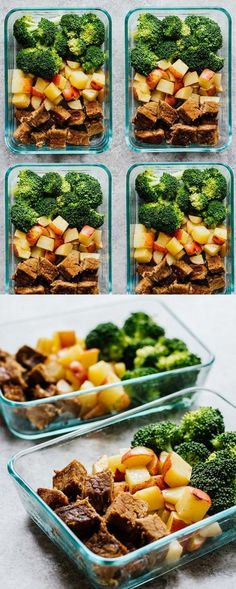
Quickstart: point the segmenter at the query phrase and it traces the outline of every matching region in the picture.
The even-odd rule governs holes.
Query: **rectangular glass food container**
[[[60,154],[83,154],[90,153],[92,154],[104,152],[109,148],[112,136],[112,22],[110,14],[106,10],[95,8],[70,8],[19,8],[9,11],[5,18],[4,39],[5,67],[5,142],[9,150],[15,153],[28,154],[43,154],[47,155]],[[12,96],[11,89],[12,72],[16,65],[17,43],[13,35],[13,30],[14,22],[25,14],[31,14],[37,22],[42,18],[59,18],[62,14],[68,12],[74,12],[80,15],[87,12],[91,12],[97,15],[104,23],[106,32],[104,46],[105,58],[104,69],[106,80],[106,86],[105,99],[103,104],[104,126],[104,133],[100,136],[92,140],[89,146],[74,146],[68,145],[64,148],[60,148],[53,149],[46,146],[39,148],[34,145],[21,145],[14,140],[13,135],[16,125],[14,114],[14,107],[11,100]]]
[[[167,307],[155,298],[145,297],[139,302],[136,296],[121,301],[121,297],[112,296],[114,302],[96,304],[96,307],[89,307],[85,312],[82,308],[77,311],[31,319],[26,322],[21,321],[2,325],[0,344],[0,348],[14,354],[20,346],[27,344],[34,347],[38,338],[51,336],[54,331],[75,330],[79,337],[83,337],[101,321],[110,321],[122,326],[126,318],[133,312],[142,310],[152,316],[166,331],[167,337],[176,337],[184,340],[191,351],[201,357],[201,365],[183,368],[123,382],[124,388],[126,383],[135,383],[139,390],[142,407],[147,405],[145,398],[150,388],[157,394],[161,394],[158,404],[161,408],[165,396],[183,388],[195,385],[203,385],[214,361],[214,356],[202,342]],[[86,421],[74,416],[67,408],[53,421],[46,428],[39,430],[35,428],[27,417],[27,411],[33,408],[44,409],[46,404],[57,406],[58,397],[54,396],[46,399],[24,402],[14,402],[6,399],[0,389],[0,406],[5,422],[12,433],[18,437],[29,439],[39,439],[74,430],[85,424],[91,423],[92,419]],[[60,395],[60,401],[73,399],[84,393],[83,391]],[[110,384],[86,390],[86,393],[111,388]],[[112,387],[120,386],[120,382],[112,384]],[[110,417],[107,413],[104,418]],[[133,411],[132,407],[129,411]]]
[[[222,396],[207,389],[194,387],[174,394],[168,399],[163,400],[162,408],[157,401],[144,411],[137,410],[130,416],[121,415],[113,417],[103,422],[57,439],[20,452],[9,461],[8,470],[13,479],[25,510],[34,521],[58,547],[62,549],[78,568],[88,577],[89,585],[98,589],[105,587],[115,587],[121,589],[131,589],[151,580],[193,560],[207,554],[236,539],[236,506],[209,517],[117,559],[105,558],[96,555],[87,548],[37,494],[37,487],[51,487],[53,469],[61,469],[75,458],[82,461],[89,470],[96,459],[105,453],[114,454],[120,446],[129,445],[134,432],[144,425],[164,420],[179,421],[187,410],[194,410],[201,406],[210,406],[220,409],[224,417],[226,429],[231,430],[235,429],[236,407]],[[207,539],[200,549],[193,552],[184,552],[179,560],[175,560],[168,552],[176,540],[186,547],[186,540],[194,536],[206,526],[217,521],[223,531],[220,535]]]
[[[125,77],[126,81],[126,140],[129,147],[136,152],[162,152],[166,153],[181,152],[219,152],[225,150],[230,144],[232,137],[232,22],[230,13],[224,8],[216,7],[212,8],[208,7],[204,8],[200,7],[180,7],[168,8],[140,8],[129,11],[126,17],[125,24],[125,49],[126,71]],[[134,45],[134,33],[136,29],[139,15],[148,12],[152,12],[157,18],[162,18],[172,13],[184,18],[193,13],[211,18],[217,22],[221,27],[223,38],[223,46],[218,53],[225,58],[225,63],[223,69],[221,70],[223,91],[220,96],[221,98],[221,107],[218,120],[219,122],[219,143],[215,146],[202,146],[195,144],[188,146],[178,146],[164,143],[159,145],[149,145],[136,139],[134,133],[134,128],[132,121],[134,115],[135,109],[138,105],[133,96],[132,85],[134,75],[134,71],[130,64],[129,54]]]
[[[15,230],[10,218],[10,210],[14,200],[13,190],[16,184],[18,175],[21,170],[28,169],[34,171],[42,176],[45,172],[57,171],[63,175],[70,171],[76,171],[91,174],[100,182],[103,194],[103,204],[97,209],[104,214],[104,224],[102,227],[102,234],[103,248],[100,252],[99,286],[101,294],[109,294],[112,290],[112,181],[111,172],[103,164],[62,164],[44,164],[27,164],[27,166],[18,164],[8,169],[5,176],[5,279],[5,292],[8,294],[14,294],[14,282],[12,278],[20,259],[15,256],[12,245],[14,233]]]
[[[210,167],[218,169],[226,178],[228,185],[228,194],[226,199],[227,215],[226,221],[228,246],[227,250],[227,254],[225,258],[225,275],[226,283],[225,292],[220,294],[232,294],[234,291],[234,172],[230,167],[224,164],[216,163],[195,163],[175,162],[173,163],[148,163],[136,164],[130,167],[127,174],[126,191],[126,211],[127,255],[127,293],[134,293],[138,283],[138,279],[136,269],[136,263],[134,257],[134,249],[133,245],[134,231],[135,224],[138,223],[138,210],[141,202],[135,189],[135,180],[138,174],[146,169],[151,168],[159,174],[166,172],[172,174],[181,173],[188,167],[195,167],[203,170]]]

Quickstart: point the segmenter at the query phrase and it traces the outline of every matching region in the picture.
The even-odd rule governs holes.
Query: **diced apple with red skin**
[[[207,90],[212,84],[212,78],[214,78],[215,74],[215,72],[207,68],[203,70],[199,77],[199,85]]]
[[[104,88],[105,84],[105,75],[102,71],[102,73],[97,73],[95,72],[92,76],[91,83],[90,81],[91,88],[92,88],[97,91],[99,91]]]
[[[106,471],[109,468],[108,463],[108,456],[105,454],[104,454],[93,464],[92,471],[93,474],[97,474],[97,473]]]
[[[79,233],[77,229],[78,228],[68,228],[63,235],[64,244],[65,243],[66,243],[78,240],[79,238]]]
[[[167,488],[163,490],[163,494],[165,501],[174,505],[175,505],[181,496],[185,488],[185,486],[179,486],[181,487]]]
[[[101,404],[109,411],[121,411],[127,408],[130,404],[130,399],[128,395],[125,391],[123,386],[114,386],[110,388],[106,388],[98,393],[98,399]],[[111,373],[107,376],[106,383],[116,383],[121,381],[115,375]]]
[[[215,96],[217,92],[217,90],[215,86],[216,85],[211,85],[209,89],[207,91],[207,96]]]
[[[210,243],[205,245],[204,246],[204,252],[208,254],[210,256],[214,256],[218,254],[220,250],[220,246],[216,244],[212,243]]]
[[[136,224],[134,230],[134,240],[133,242],[134,248],[153,248],[154,242],[154,234],[153,230],[149,229],[148,229],[142,224]]]
[[[133,85],[133,94],[135,99],[141,102],[142,102],[146,103],[150,101],[151,97],[151,93],[150,89],[145,80],[145,82],[141,82],[134,80]]]
[[[184,246],[188,241],[189,237],[188,233],[184,230],[180,228],[175,231],[175,236],[178,241]]]
[[[169,253],[175,257],[183,248],[183,245],[175,238],[177,237],[173,237],[167,244],[167,246],[166,246]]]
[[[159,475],[155,475],[152,477],[156,485],[162,490],[164,490],[166,488],[166,484],[165,484],[163,476],[158,474]]]
[[[191,86],[187,86],[180,89],[176,92],[175,96],[177,99],[188,100],[191,96],[192,92],[192,88]]]
[[[165,558],[165,563],[170,564],[177,561],[181,558],[183,552],[183,548],[180,543],[176,539],[169,544],[168,552]]]
[[[180,518],[187,523],[194,523],[203,519],[211,506],[211,498],[202,490],[187,486],[184,490],[181,496],[177,502],[175,507],[178,514]]]
[[[14,69],[13,71],[12,82],[12,93],[15,94],[29,94],[31,93],[32,83],[32,77],[27,76],[22,70],[18,69]]]
[[[95,386],[99,386],[106,383],[107,376],[111,373],[111,366],[107,363],[106,362],[101,360],[95,364],[89,367],[88,372],[88,376],[90,381],[92,381]]]
[[[192,86],[199,83],[199,79],[198,74],[196,71],[191,71],[186,73],[183,79],[184,86]]]
[[[42,226],[38,225],[34,225],[34,226],[30,228],[26,235],[27,240],[30,246],[34,246],[37,242],[40,237],[43,233],[43,229]]]
[[[85,225],[81,230],[78,237],[80,242],[81,243],[86,246],[87,246],[93,241],[95,230],[94,228],[88,225]]]
[[[171,487],[177,487],[188,484],[190,480],[192,471],[192,467],[180,456],[174,452],[170,452],[167,457],[164,463],[162,470],[163,477],[166,484]]]
[[[28,244],[25,234],[23,238],[15,237],[13,239],[13,250],[15,255],[20,258],[25,259],[29,259],[31,255],[31,249],[29,243]]]
[[[56,233],[54,234],[61,236],[65,232],[69,225],[69,223],[64,219],[60,216],[57,216],[50,224],[50,228]]]
[[[148,469],[151,475],[157,475],[159,472],[160,474],[160,466],[158,458],[156,455],[155,453],[152,459],[148,464]]]
[[[181,519],[175,511],[172,511],[170,514],[169,518],[166,525],[169,532],[172,533],[176,532],[181,529],[185,528],[187,524]]]
[[[130,449],[122,456],[121,461],[125,468],[134,468],[142,466],[145,466],[153,460],[154,454],[153,450],[150,449],[145,447],[139,446],[141,447],[135,447]]]
[[[162,78],[163,74],[163,71],[160,69],[154,69],[147,75],[146,80],[147,84],[151,90],[155,89],[157,85]]]
[[[87,87],[86,86],[88,80],[88,76],[84,72],[80,70],[77,70],[72,72],[69,78],[70,82],[72,85],[73,86],[79,90],[83,90]]]
[[[142,467],[132,468],[127,468],[125,474],[125,479],[129,487],[129,489],[132,493],[133,488],[138,484],[142,483],[145,481],[149,480],[151,476],[149,472],[148,471],[147,467],[143,466]]]
[[[174,83],[174,93],[176,97],[177,92],[183,88],[184,86],[183,81],[181,80],[176,80]],[[177,101],[177,99],[175,96],[175,100]]]
[[[165,509],[170,512],[171,512],[175,511],[175,507],[172,503],[166,502],[165,503]]]
[[[12,99],[12,103],[16,108],[23,109],[27,109],[30,104],[30,94],[20,93],[22,94],[14,94]]]
[[[61,74],[57,74],[52,78],[52,82],[62,91],[64,90],[67,84],[67,79]]]
[[[166,254],[168,250],[167,249],[167,248],[159,243],[158,240],[154,242],[153,246],[153,250],[159,252],[164,253],[162,254]]]
[[[73,245],[70,243],[63,244],[65,243],[61,244],[63,245],[59,245],[55,251],[55,254],[58,255],[65,257],[68,256],[71,252],[73,248]]]
[[[176,79],[182,79],[185,75],[187,72],[189,68],[181,59],[178,59],[177,61],[172,64],[171,64],[169,69],[173,74]]]
[[[45,250],[47,250],[53,252],[54,248],[54,239],[51,238],[43,235],[41,235],[38,240],[37,243],[37,247],[39,247]]]
[[[168,95],[166,95],[165,100],[166,103],[173,107],[177,104],[177,100],[174,96]]]
[[[58,249],[60,246],[64,244],[64,240],[62,236],[60,236],[56,235],[54,239],[54,251]]]
[[[68,81],[67,84],[67,85],[63,91],[63,97],[64,97],[66,101],[71,101],[80,97],[80,91],[72,86]]]
[[[45,96],[52,102],[53,102],[60,96],[61,92],[61,90],[52,82],[45,88],[44,92]]]
[[[214,231],[213,238],[214,243],[221,245],[225,243],[227,239],[227,231],[226,227],[216,227]]]
[[[31,257],[36,258],[46,257],[44,255],[44,252],[45,254],[44,250],[41,250],[43,249],[36,246],[33,246],[31,249]]]
[[[159,459],[161,470],[162,473],[163,466],[167,457],[168,457],[168,452],[164,451],[162,451],[159,456]]]
[[[137,499],[145,501],[148,503],[148,511],[150,512],[158,510],[163,508],[164,506],[164,498],[163,498],[161,490],[156,486],[152,486],[141,490],[134,493],[134,497]]]
[[[202,251],[202,247],[194,241],[191,241],[184,246],[185,248],[186,253],[191,256],[195,254],[196,253],[200,253]]]
[[[217,92],[221,92],[223,91],[222,84],[222,74],[218,73],[215,73],[215,74],[211,81],[216,87]]]
[[[198,550],[202,547],[206,540],[206,539],[201,537],[200,534],[196,534],[190,538],[189,539],[186,545],[186,548],[187,552],[194,552]]]
[[[174,83],[168,80],[164,79],[162,78],[159,82],[156,88],[158,91],[163,92],[167,94],[172,95],[174,94]]]
[[[112,474],[116,474],[119,480],[124,480],[125,467],[124,466],[121,462],[121,457],[123,457],[119,454],[115,455],[113,455],[108,457],[108,468],[114,473]]]
[[[164,100],[165,98],[165,93],[158,90],[154,90],[151,95],[151,100],[155,102],[159,102],[160,100]]]
[[[42,101],[45,97],[45,94],[37,89],[36,87],[32,87],[31,90],[31,92],[32,96],[40,98]]]

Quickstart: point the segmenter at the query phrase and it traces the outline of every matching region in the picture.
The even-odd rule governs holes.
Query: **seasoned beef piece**
[[[57,509],[64,506],[68,505],[69,501],[67,496],[61,491],[56,489],[38,488],[37,492],[41,499],[53,510]]]
[[[26,397],[24,391],[21,386],[12,384],[6,384],[2,386],[4,396],[8,399],[15,402],[22,402],[26,401]],[[0,368],[0,383],[1,381],[1,366]]]
[[[98,288],[97,281],[90,281],[86,280],[88,281],[82,281],[77,284],[77,293],[80,294],[98,294],[99,292]]]
[[[28,370],[32,368],[37,364],[38,364],[45,361],[46,357],[45,355],[30,347],[31,346],[24,345],[17,351],[16,355],[16,359],[24,368],[28,369]]]
[[[202,281],[206,279],[208,274],[207,267],[203,264],[199,265],[196,265],[192,266],[192,268],[191,281],[194,282]]]
[[[214,292],[220,290],[225,289],[226,284],[225,277],[223,274],[219,274],[221,275],[217,275],[211,278],[209,278],[209,287],[211,292]]]
[[[167,294],[171,294],[171,286],[167,285],[163,286],[153,287],[153,294],[160,294],[158,295]]]
[[[112,472],[108,470],[86,478],[84,493],[84,497],[87,497],[91,504],[96,510],[100,515],[104,514],[111,503],[113,499],[114,491],[114,482]]]
[[[78,256],[73,255],[75,254],[70,254],[58,265],[58,269],[60,273],[60,274],[65,280],[72,281],[79,276],[82,272],[82,264],[80,265],[78,261]]]
[[[203,145],[216,145],[219,139],[219,135],[218,126],[213,124],[206,124],[199,126],[197,130],[197,142]]]
[[[52,421],[54,421],[59,414],[57,407],[53,404],[48,403],[43,405],[39,405],[28,408],[26,414],[28,419],[36,429],[41,430],[45,429]]]
[[[64,522],[79,538],[83,540],[87,539],[97,531],[98,531],[101,521],[100,517],[86,498],[82,500],[78,500],[72,505],[65,506],[55,510],[55,512]]]
[[[195,100],[192,100],[191,98],[187,100],[177,109],[177,112],[182,120],[186,123],[188,124],[192,124],[198,121],[201,115],[201,111],[198,105]]]
[[[164,140],[165,138],[165,134],[163,129],[155,129],[153,130],[146,130],[148,131],[142,130],[135,130],[134,132],[137,139],[139,139],[145,143],[157,144],[161,144]]]
[[[15,274],[13,278],[15,281],[17,286],[33,286],[37,278],[38,274],[38,259],[34,258],[29,258],[29,259],[22,262],[18,264]]]
[[[22,144],[27,145],[31,143],[31,128],[26,122],[22,122],[16,129],[13,134],[13,138],[18,141]]]
[[[50,293],[55,294],[76,294],[77,292],[77,286],[75,283],[63,281],[64,280],[55,280],[51,285]]]
[[[171,127],[178,119],[178,113],[176,109],[175,109],[167,103],[163,101],[159,101],[158,106],[158,120],[160,121],[169,127]]]
[[[47,136],[45,131],[37,131],[39,132],[35,132],[31,133],[31,138],[36,145],[36,147],[43,147],[46,143]]]
[[[37,128],[44,124],[45,123],[50,119],[50,115],[48,111],[45,108],[44,104],[41,104],[40,107],[31,113],[31,117],[28,119],[29,121],[30,126],[33,127]]]
[[[193,270],[191,266],[182,260],[175,260],[173,264],[174,269],[176,269],[178,274],[182,277],[185,278],[187,278],[191,274]]]
[[[171,137],[170,142],[175,145],[181,145],[186,146],[196,142],[197,138],[197,127],[193,126],[184,125],[184,124],[179,123],[171,127]]]
[[[31,386],[38,384],[41,386],[46,388],[48,384],[53,384],[55,381],[52,376],[48,373],[46,365],[42,363],[38,363],[33,367],[27,375],[27,378],[30,385]]]
[[[47,138],[49,147],[54,148],[62,148],[66,147],[67,131],[67,129],[53,128],[52,128],[47,131]]]
[[[70,115],[70,119],[68,123],[69,126],[79,126],[79,127],[83,125],[86,117],[84,112],[81,108],[80,110],[73,110]]]
[[[85,468],[81,463],[76,460],[72,460],[64,469],[56,471],[53,477],[53,487],[65,493],[71,501],[74,501],[78,495],[82,497],[83,495],[87,472]]]
[[[129,490],[129,488],[125,481],[121,481],[123,482],[115,482],[114,485],[114,498],[115,498],[120,494],[124,492],[128,492]]]
[[[26,122],[30,119],[32,112],[33,111],[28,111],[24,109],[15,109],[14,114],[15,117],[17,121],[21,122],[19,123]]]
[[[29,287],[15,287],[14,292],[16,293],[14,294],[25,295],[36,295],[45,294],[45,288],[41,285],[37,285],[39,286]]]
[[[152,282],[146,275],[137,285],[135,289],[135,293],[138,294],[150,294],[152,289]]]
[[[39,261],[39,266],[38,277],[40,278],[48,284],[50,285],[56,278],[58,275],[58,271],[57,267],[48,260],[45,258],[40,258]]]
[[[148,274],[152,272],[153,268],[153,265],[146,264],[142,263],[138,263],[136,267],[137,272],[139,275],[140,276],[144,277],[144,273],[147,277],[148,275]]]
[[[167,265],[165,257],[158,265],[154,266],[152,272],[148,272],[148,277],[151,281],[155,282],[159,282],[168,278],[172,275],[172,271],[171,267]],[[144,277],[146,276],[144,273]]]
[[[102,118],[102,108],[99,102],[95,100],[94,101],[88,102],[85,106],[85,110],[86,114],[89,119],[97,119]]]
[[[189,294],[190,290],[190,283],[183,284],[176,282],[175,282],[169,286],[170,295],[171,294]]]
[[[5,360],[0,361],[0,385],[7,383],[19,385],[23,388],[27,387],[24,377],[25,369],[15,360],[13,356],[9,355]]]
[[[75,398],[64,399],[60,401],[59,399],[57,402],[57,406],[62,414],[69,413],[73,415],[71,416],[78,417],[80,416],[81,407],[80,402],[80,397],[73,397]],[[59,393],[59,397],[58,397],[60,400],[60,394],[62,393]]]
[[[105,525],[102,524],[99,531],[92,536],[85,544],[91,551],[100,556],[104,558],[116,558],[128,553],[127,548],[118,540],[113,535],[109,533]]]
[[[201,112],[202,116],[210,118],[210,119],[215,118],[216,118],[219,112],[219,104],[218,104],[214,102],[206,102],[201,105]]]
[[[159,516],[155,513],[142,518],[136,520],[136,527],[135,525],[137,536],[138,544],[142,546],[157,540],[165,536],[169,533],[166,526]]]
[[[218,255],[214,256],[207,256],[207,263],[208,269],[211,274],[217,274],[221,272],[224,272],[224,260]]]
[[[158,109],[158,104],[156,103],[152,103],[155,105],[155,109],[149,108],[149,104],[141,106],[138,107],[135,116],[133,120],[133,123],[138,126],[139,129],[153,129],[156,123],[157,119]]]
[[[104,127],[103,123],[99,120],[98,121],[94,121],[86,124],[86,130],[88,134],[89,138],[94,136],[101,135],[104,131]]]
[[[71,115],[70,114],[69,110],[68,110],[63,107],[59,105],[58,106],[54,106],[52,110],[55,116],[55,119],[59,121],[60,123],[64,123],[66,124],[70,118]]]
[[[47,398],[53,396],[54,396],[57,394],[57,390],[55,385],[54,384],[48,385],[50,386],[46,389],[42,388],[38,383],[37,386],[36,384],[32,390],[31,388],[31,395],[34,400],[39,399]]]
[[[70,145],[89,145],[89,137],[87,131],[80,130],[69,128],[68,131],[67,136],[66,143]]]
[[[146,516],[148,512],[148,504],[144,501],[135,499],[129,492],[125,492],[119,494],[114,500],[108,509],[105,516],[105,520],[109,530],[114,534],[117,530],[128,534],[128,535],[132,534],[137,518],[141,518]]]
[[[98,270],[100,265],[100,261],[99,259],[91,258],[87,258],[83,260],[81,266],[82,264],[82,271],[88,273],[93,273],[91,274],[97,273]]]
[[[211,290],[210,290],[209,286],[200,284],[192,284],[190,288],[190,293],[188,294],[203,294],[207,295],[211,294]]]

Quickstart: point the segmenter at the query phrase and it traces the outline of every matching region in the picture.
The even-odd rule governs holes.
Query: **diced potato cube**
[[[93,73],[90,84],[93,89],[97,91],[100,91],[105,85],[105,73],[103,72],[99,73],[95,72],[96,73]]]
[[[38,224],[42,226],[42,227],[46,227],[50,224],[51,220],[51,218],[44,216],[42,216],[38,218]]]
[[[43,103],[45,108],[48,112],[54,108],[54,106],[55,106],[53,102],[52,102],[48,99],[46,98]]]
[[[55,253],[57,255],[59,255],[64,257],[68,256],[71,252],[73,248],[73,245],[71,243],[68,243],[60,245],[56,248]]]
[[[90,225],[85,225],[81,230],[78,238],[80,242],[81,243],[86,246],[89,246],[93,240],[95,230],[94,228],[89,226]]]
[[[57,216],[50,224],[50,228],[59,236],[63,235],[67,228],[68,228],[69,224],[67,221],[60,216]]]
[[[180,89],[176,92],[175,97],[178,99],[186,100],[191,97],[192,93],[192,88],[191,86],[187,86]]]
[[[82,363],[85,368],[88,368],[98,362],[99,350],[100,349],[92,348],[90,349],[82,351],[78,361]]]
[[[160,60],[159,60],[157,64],[160,69],[164,71],[168,69],[169,69],[170,65],[171,67],[171,62],[168,61],[164,59]]]
[[[167,457],[164,463],[162,470],[162,474],[164,478],[165,483],[170,487],[177,487],[188,484],[190,480],[192,471],[192,467],[180,456],[174,452],[170,452]]]
[[[101,360],[88,368],[88,375],[89,379],[95,386],[99,386],[106,383],[108,375],[111,373],[111,368],[109,364]]]
[[[12,103],[16,108],[23,109],[28,108],[28,107],[30,104],[30,95],[28,94],[22,94],[18,93],[20,94],[14,94],[12,99]]]
[[[33,248],[32,246],[31,253],[31,257],[35,258],[39,258],[44,257],[44,251],[43,249],[38,247],[39,246],[34,246]]]
[[[53,251],[54,249],[54,239],[51,238],[46,236],[42,235],[37,242],[37,247],[41,248],[48,251]]]
[[[176,79],[182,79],[185,75],[187,72],[189,68],[181,59],[178,59],[177,61],[172,64],[171,65],[169,69],[172,72]]]
[[[68,348],[61,349],[61,340],[59,334],[59,333],[53,335],[57,335],[58,339],[58,351],[59,349],[58,360],[59,364],[65,367],[69,367],[71,363],[75,361],[79,361],[80,356],[83,351],[80,344],[76,344]]]
[[[145,501],[148,503],[148,511],[150,512],[158,510],[163,508],[164,506],[164,498],[160,489],[157,485],[152,487],[148,487],[138,491],[134,493],[134,497],[137,499]]]
[[[184,85],[185,86],[193,86],[194,84],[198,84],[199,78],[198,80],[198,75],[196,71],[191,71],[186,73],[183,79]]]
[[[175,505],[181,496],[185,488],[185,486],[178,486],[180,487],[169,488],[163,489],[162,494],[163,492],[163,496],[166,502]]]
[[[164,256],[164,252],[156,251],[154,251],[153,254],[153,259],[156,265],[158,265],[160,263]]]
[[[222,245],[227,239],[227,231],[226,227],[216,227],[213,233],[213,241],[217,244]]]
[[[176,256],[183,248],[182,244],[174,237],[167,243],[166,247],[170,254],[174,256]]]
[[[102,456],[93,464],[92,471],[93,474],[96,474],[103,471],[108,470],[109,466],[108,465],[108,456],[105,454]]]
[[[159,102],[160,100],[164,100],[165,96],[165,93],[160,91],[161,90],[154,90],[151,95],[151,100],[155,102]]]
[[[166,247],[166,245],[170,240],[170,236],[163,232],[159,232],[157,240],[156,240],[158,244],[162,245],[162,246]]]
[[[167,94],[173,95],[174,93],[174,83],[170,81],[165,79],[161,79],[158,84],[156,88],[158,90]]]
[[[45,96],[52,102],[53,102],[60,96],[61,92],[61,90],[52,82],[45,88],[44,92]]]
[[[68,106],[73,110],[80,110],[82,109],[82,105],[80,100],[78,99],[74,100],[73,100],[69,102],[68,101]]]
[[[142,263],[148,263],[151,261],[152,257],[152,249],[144,248],[136,248],[134,253],[134,257],[137,262]]]
[[[151,97],[151,93],[150,89],[146,83],[145,84],[141,84],[138,82],[134,81],[133,84],[133,94],[135,99],[141,102],[147,103],[150,101]]]
[[[181,519],[187,523],[193,523],[202,520],[211,506],[211,501],[210,497],[206,493],[201,490],[190,487],[186,487],[184,491],[179,499],[176,504],[176,509],[177,513]]]
[[[196,225],[194,229],[192,230],[192,234],[191,234],[194,240],[198,243],[202,245],[206,244],[208,241],[210,233],[209,229],[203,225]]]
[[[220,245],[214,244],[215,243],[211,243],[204,245],[204,248],[203,248],[206,254],[208,254],[210,256],[214,256],[218,254],[220,249]]]
[[[112,472],[115,473],[117,469],[121,472],[125,473],[125,467],[122,463],[121,461],[122,455],[121,451],[120,454],[114,455],[108,457],[108,468],[111,469]]]
[[[129,489],[131,492],[133,488],[137,485],[144,482],[150,480],[151,476],[147,468],[144,466],[145,467],[130,468],[126,469],[125,475],[125,479],[129,487]]]
[[[154,233],[151,229],[147,229],[143,224],[137,224],[135,225],[134,234],[134,240],[133,242],[134,248],[151,248],[153,247],[154,239]]]
[[[169,252],[166,256],[166,261],[169,266],[173,265],[174,261],[175,263],[175,259]]]
[[[79,238],[79,233],[77,228],[68,228],[64,233],[63,235],[64,243],[66,243],[78,240]]]
[[[42,98],[40,98],[36,96],[32,96],[31,101],[32,108],[35,110],[37,110],[40,106],[42,102]]]
[[[45,88],[49,85],[49,81],[42,78],[38,77],[34,86],[39,92],[44,93]]]
[[[80,64],[79,62],[67,60],[67,63],[70,69],[74,70],[78,70],[80,68]]]
[[[70,81],[72,85],[73,86],[79,90],[84,90],[86,86],[88,78],[87,74],[80,70],[75,70],[77,71],[73,71],[69,78]]]
[[[214,78],[215,74],[215,72],[207,68],[203,70],[203,71],[199,77],[199,85],[207,90],[212,84],[212,79]]]
[[[32,83],[32,78],[26,75],[22,70],[18,69],[14,69],[13,71],[12,80],[12,93],[15,94],[29,94],[31,93]]]
[[[192,223],[196,225],[198,225],[202,222],[202,218],[197,216],[189,215],[189,219],[191,222]]]
[[[99,392],[98,395],[99,402],[109,411],[119,411],[124,409],[128,407],[130,403],[130,400],[123,387],[121,386],[117,386],[115,387],[108,388]],[[109,382],[109,375],[108,380]]]
[[[126,366],[124,362],[117,362],[116,364],[115,362],[113,369],[114,367],[115,374],[121,379],[124,374],[125,374],[126,370]]]

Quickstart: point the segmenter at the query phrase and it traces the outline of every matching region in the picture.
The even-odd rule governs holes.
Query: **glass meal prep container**
[[[26,169],[33,171],[41,176],[48,172],[59,172],[62,176],[71,171],[90,174],[96,178],[100,183],[103,194],[103,202],[98,210],[105,215],[103,225],[100,229],[102,230],[102,240],[103,248],[99,250],[100,256],[100,264],[98,278],[98,284],[101,294],[109,294],[112,290],[112,191],[112,179],[110,171],[105,166],[97,164],[44,164],[27,164],[27,166],[20,164],[15,165],[7,171],[5,178],[5,249],[6,253],[5,262],[5,292],[8,294],[14,294],[14,283],[12,278],[17,266],[22,260],[14,254],[13,245],[13,240],[15,229],[10,218],[10,209],[14,201],[14,190],[19,172]]]
[[[94,154],[106,151],[109,147],[112,135],[112,28],[112,23],[110,15],[106,10],[94,8],[73,8],[47,8],[13,9],[6,15],[5,22],[4,40],[5,46],[5,141],[8,148],[14,153],[41,154],[49,155],[56,154],[84,154],[89,153]],[[14,107],[12,104],[12,94],[11,90],[12,74],[13,70],[16,66],[17,43],[13,35],[13,27],[16,20],[26,14],[32,15],[37,22],[42,18],[55,19],[59,18],[65,13],[70,13],[72,12],[81,15],[88,12],[94,13],[101,19],[105,26],[105,40],[104,44],[105,62],[103,66],[106,82],[106,90],[103,105],[103,117],[104,131],[101,135],[94,137],[89,146],[78,146],[68,145],[64,148],[51,148],[47,146],[39,147],[35,145],[24,145],[19,143],[14,139],[13,134],[16,128],[16,123],[14,115]]]
[[[234,292],[234,174],[232,169],[228,166],[224,164],[209,163],[189,163],[175,162],[173,163],[148,163],[136,164],[130,167],[127,175],[126,194],[126,213],[127,225],[126,229],[127,235],[127,293],[134,293],[139,280],[136,270],[136,262],[134,258],[134,232],[135,226],[138,222],[138,212],[141,201],[135,189],[135,180],[138,174],[150,168],[161,176],[164,172],[172,174],[177,174],[181,173],[187,168],[199,168],[201,171],[209,167],[218,169],[225,177],[228,185],[228,191],[225,204],[227,208],[227,215],[225,223],[227,230],[227,252],[225,258],[225,285],[224,294],[230,294]]]
[[[98,589],[111,586],[123,589],[131,589],[207,554],[236,539],[236,506],[230,508],[191,525],[117,559],[103,558],[90,551],[37,494],[37,487],[51,488],[52,469],[62,469],[75,458],[82,461],[89,471],[94,461],[107,452],[116,454],[120,446],[129,445],[133,434],[142,426],[164,420],[170,420],[178,423],[186,411],[196,409],[202,406],[211,406],[219,409],[224,416],[226,431],[235,429],[236,407],[219,394],[207,389],[194,387],[173,394],[160,405],[159,401],[154,401],[150,407],[141,411],[137,409],[129,416],[121,415],[112,417],[105,422],[90,426],[52,441],[44,443],[18,453],[8,462],[8,470],[13,479],[25,510],[34,521],[58,547],[62,549],[89,581],[89,585]],[[221,529],[216,537],[208,537],[198,550],[187,552],[185,549],[180,557],[173,553],[177,540],[184,548],[187,540],[196,536],[207,526],[217,521]]]
[[[125,26],[125,48],[126,70],[126,140],[129,147],[133,150],[139,152],[162,152],[166,153],[181,152],[220,152],[227,148],[230,144],[232,137],[232,24],[231,17],[228,11],[223,8],[216,7],[212,8],[192,7],[156,8],[152,8],[140,8],[129,11],[126,17]],[[144,104],[136,101],[134,97],[132,87],[135,73],[130,63],[129,54],[135,44],[134,35],[137,25],[138,16],[148,12],[153,13],[156,17],[161,19],[173,13],[183,19],[192,14],[196,14],[210,18],[217,22],[221,28],[223,39],[223,45],[218,54],[225,58],[224,66],[220,72],[222,75],[222,83],[223,91],[220,95],[220,104],[221,106],[218,118],[219,128],[219,140],[217,145],[211,146],[195,144],[188,146],[181,146],[168,144],[164,142],[158,145],[146,143],[136,138],[134,132],[134,127],[132,120],[137,107]]]
[[[100,303],[93,307],[89,307],[85,311],[81,310],[48,316],[28,320],[27,324],[20,321],[3,325],[0,345],[1,349],[13,353],[24,344],[34,347],[38,339],[42,337],[50,337],[54,331],[74,330],[79,337],[83,337],[101,321],[112,322],[122,326],[127,317],[133,312],[141,310],[153,317],[155,321],[165,328],[167,337],[176,337],[182,339],[187,345],[191,352],[197,354],[201,359],[201,364],[189,367],[176,369],[168,372],[151,375],[121,382],[126,391],[126,383],[135,383],[138,388],[145,407],[145,396],[151,387],[161,395],[159,403],[162,407],[163,398],[167,395],[188,386],[204,384],[214,360],[214,356],[200,340],[162,303],[149,297],[143,297],[140,303],[136,297],[130,297],[126,301],[114,296],[114,301],[108,304]],[[74,430],[81,425],[91,423],[92,419],[86,421],[73,414],[73,402],[71,409],[70,401],[82,395],[84,391],[60,394],[60,402],[56,396],[25,402],[14,402],[6,399],[0,389],[0,406],[5,422],[12,433],[18,437],[29,439],[39,439]],[[65,405],[62,411],[40,430],[32,424],[32,410],[40,411],[43,416],[47,405],[52,409],[57,407],[64,399]],[[111,384],[96,387],[86,390],[86,394],[100,391],[111,388]],[[112,385],[112,390],[121,385],[120,381]],[[103,418],[110,417],[108,413]],[[131,404],[129,410],[133,411]]]

